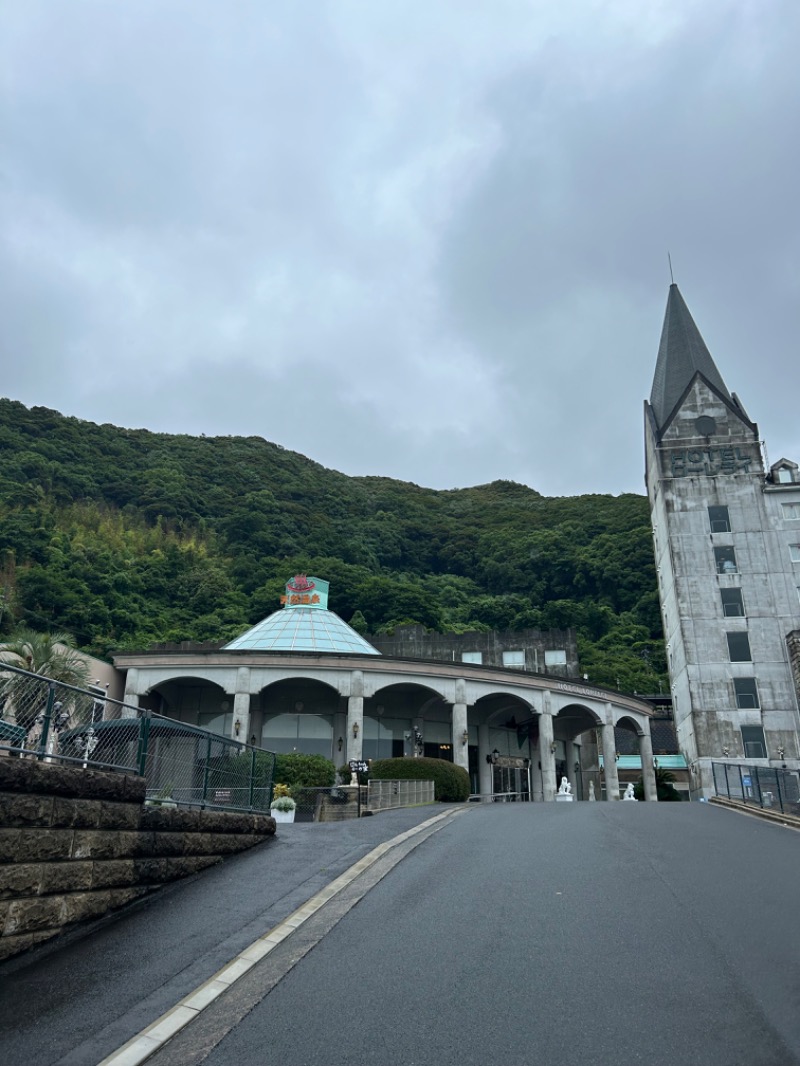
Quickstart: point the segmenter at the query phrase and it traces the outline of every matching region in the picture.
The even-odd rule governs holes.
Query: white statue
[[[561,782],[558,790],[558,794],[563,795],[571,795],[572,791],[572,787],[568,780],[567,776],[562,776]]]
[[[632,801],[637,802],[634,793],[634,786],[631,782],[627,786],[625,793],[622,800],[628,801]]]
[[[589,801],[596,801],[595,788],[594,781],[590,781],[589,786],[589,795],[588,797]]]

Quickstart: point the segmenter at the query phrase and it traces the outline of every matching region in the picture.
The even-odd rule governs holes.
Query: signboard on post
[[[352,773],[367,773],[369,769],[368,763],[363,760],[349,760],[349,767]]]

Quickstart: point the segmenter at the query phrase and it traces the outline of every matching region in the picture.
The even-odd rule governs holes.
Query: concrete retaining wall
[[[275,835],[275,822],[270,816],[145,806],[145,779],[138,777],[41,763],[34,760],[0,757],[0,961],[58,934],[66,927],[124,905],[167,882],[190,875]]]

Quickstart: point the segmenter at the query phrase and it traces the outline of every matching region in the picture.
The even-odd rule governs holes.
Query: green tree
[[[0,647],[0,662],[60,683],[78,688],[84,688],[89,680],[90,670],[88,664],[75,647],[72,636],[65,633],[42,634],[29,629],[22,629],[13,634],[8,642]],[[29,732],[46,701],[46,690],[27,676],[9,672],[0,675],[0,696],[14,709],[16,724]],[[61,703],[76,705],[81,701],[81,694],[65,692]]]

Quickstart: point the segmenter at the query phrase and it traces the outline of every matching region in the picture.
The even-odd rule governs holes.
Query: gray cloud
[[[175,432],[259,434],[350,474],[376,473],[445,488],[510,477],[549,493],[642,491],[641,404],[650,387],[668,282],[666,250],[672,250],[677,279],[726,380],[760,423],[772,453],[800,457],[800,438],[784,385],[793,371],[798,324],[798,73],[792,45],[800,28],[800,10],[787,0],[703,4],[570,0],[557,7],[505,0],[479,11],[454,3],[385,5],[339,2],[274,11],[253,0],[221,5],[205,0],[59,6],[31,0],[0,13],[0,59],[7,78],[1,115],[0,338],[4,395],[94,420]]]

